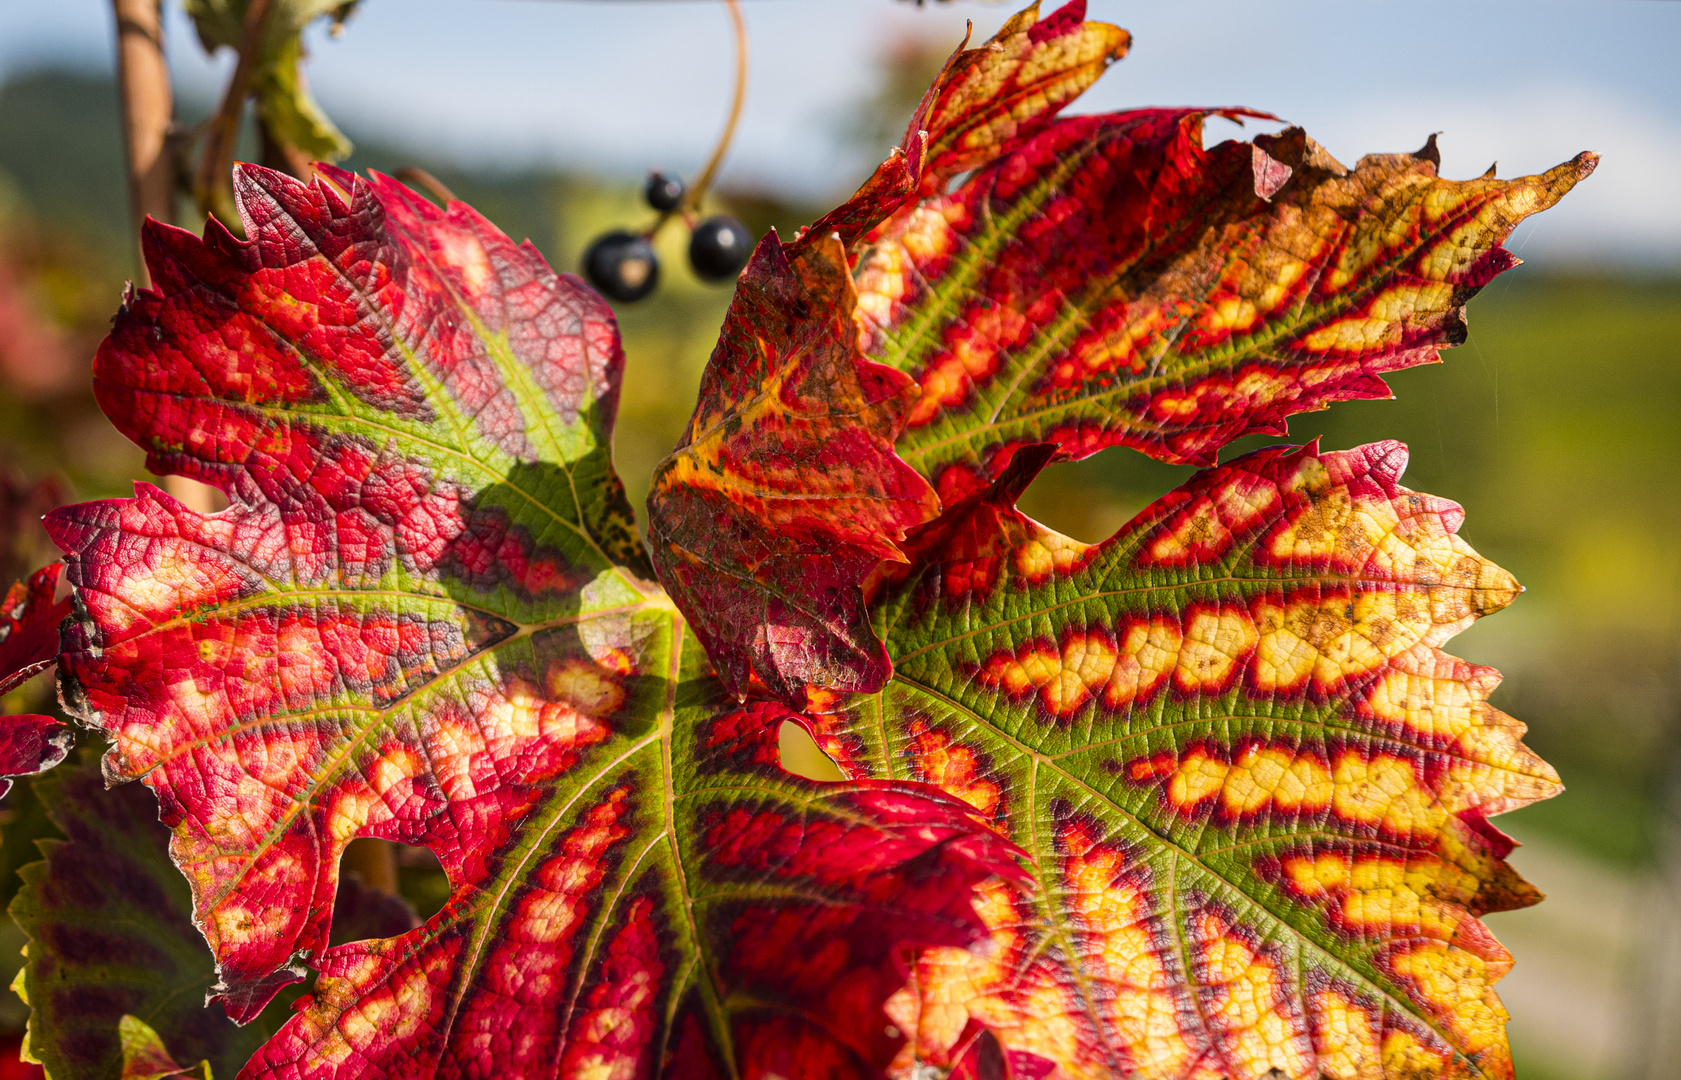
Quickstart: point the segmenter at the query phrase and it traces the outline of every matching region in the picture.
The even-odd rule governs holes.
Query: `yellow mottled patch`
[[[481,722],[487,742],[493,745],[503,744],[510,739],[524,741],[534,739],[540,731],[543,707],[546,702],[537,687],[524,679],[513,679],[500,694],[487,700],[480,712]]]
[[[1223,787],[1231,768],[1229,764],[1198,749],[1184,756],[1170,779],[1166,789],[1169,800],[1177,809],[1188,809],[1218,793]]]
[[[1054,713],[1061,715],[1071,712],[1086,701],[1092,691],[1107,684],[1115,666],[1117,654],[1114,645],[1100,635],[1071,634],[1064,640],[1060,669],[1057,675],[1041,689],[1048,708]]]
[[[1240,332],[1251,328],[1259,319],[1259,314],[1254,304],[1245,297],[1228,294],[1220,297],[1204,307],[1201,322],[1202,327],[1207,330]]]
[[[944,408],[962,402],[967,394],[971,379],[960,360],[947,354],[932,361],[920,378],[921,394],[911,411],[908,420],[910,426],[926,424]]]
[[[1244,373],[1232,383],[1226,397],[1240,401],[1272,401],[1284,399],[1297,381],[1296,373],[1261,369],[1255,369]]]
[[[1319,659],[1319,652],[1305,637],[1298,627],[1291,624],[1291,610],[1277,604],[1261,603],[1255,607],[1255,621],[1259,635],[1251,679],[1256,688],[1263,692],[1287,691],[1297,689],[1304,685]]]
[[[1390,831],[1422,838],[1436,835],[1449,814],[1432,793],[1421,785],[1412,761],[1388,754],[1376,754],[1369,758],[1351,750],[1340,754],[1332,769],[1335,786],[1333,809],[1339,817],[1352,822],[1377,826]]]
[[[474,759],[486,752],[488,747],[480,729],[452,711],[444,711],[435,718],[426,734],[427,753],[432,766],[433,777],[450,801],[467,800],[478,794],[474,773]]]
[[[1070,715],[1101,689],[1104,703],[1117,709],[1152,693],[1180,658],[1180,636],[1176,625],[1159,619],[1150,623],[1134,623],[1124,627],[1119,650],[1105,634],[1076,632],[1066,635],[1060,649],[1042,645],[994,656],[979,674],[983,685],[999,687],[1018,697],[1036,688],[1046,709],[1054,716]]]
[[[390,748],[365,771],[366,779],[372,791],[383,798],[390,792],[406,781],[427,771],[428,765],[421,757],[408,747],[399,745]]]
[[[1029,690],[1046,684],[1054,678],[1060,669],[1060,654],[1049,647],[1039,646],[1024,652],[1006,652],[993,658],[981,673],[980,678],[983,684],[1002,688],[1011,694],[1019,696]]]
[[[169,700],[180,719],[184,721],[188,729],[195,732],[207,732],[217,730],[226,724],[231,711],[225,691],[219,688],[207,691],[201,690],[196,677],[176,679],[168,685]]]
[[[1247,942],[1230,933],[1223,920],[1210,914],[1199,918],[1199,965],[1204,983],[1210,991],[1208,1012],[1211,1022],[1225,1033],[1231,1055],[1244,1063],[1250,1075],[1262,1076],[1270,1069],[1279,1069],[1288,1077],[1305,1076],[1312,1057],[1311,1043],[1299,1020],[1288,1012],[1285,1004],[1289,999],[1284,979],[1275,962],[1251,948]]]
[[[598,731],[600,727],[594,720],[610,717],[622,709],[627,693],[614,675],[598,664],[575,658],[551,667],[546,679],[550,700],[541,715],[546,737],[562,737],[571,742],[584,730]]]
[[[1363,566],[1373,551],[1396,526],[1399,519],[1393,506],[1388,501],[1353,499],[1344,487],[1320,492],[1289,526],[1273,537],[1268,551],[1274,559],[1307,562],[1333,562],[1340,566]]]
[[[1104,985],[1104,1021],[1115,1045],[1127,1047],[1129,1063],[1144,1077],[1180,1076],[1193,1053],[1179,1026],[1177,1003],[1170,989],[1171,979],[1149,930],[1150,902],[1139,888],[1122,877],[1124,854],[1110,847],[1095,846],[1065,860],[1066,907],[1081,929],[1081,968],[1089,978]]]
[[[1230,532],[1210,500],[1202,499],[1191,512],[1176,519],[1170,529],[1160,534],[1152,543],[1149,549],[1150,559],[1160,562],[1174,561],[1198,550],[1222,545],[1230,539]]]
[[[1371,300],[1366,309],[1369,316],[1376,319],[1400,322],[1416,321],[1425,316],[1439,314],[1450,306],[1454,290],[1453,285],[1439,281],[1418,281],[1409,279],[1406,284],[1397,284],[1385,290]]]
[[[1017,571],[1032,584],[1041,583],[1053,574],[1067,574],[1077,570],[1092,551],[1091,546],[1053,532],[1042,531],[1034,538],[1016,549],[1014,558]]]
[[[1199,407],[1200,395],[1195,391],[1175,392],[1161,392],[1150,401],[1151,412],[1164,421],[1183,420],[1195,415]]]
[[[1461,679],[1433,677],[1402,670],[1395,670],[1386,673],[1373,684],[1366,698],[1366,705],[1377,719],[1401,724],[1425,738],[1457,742],[1479,725],[1478,710],[1484,697]]]
[[[969,804],[985,817],[991,818],[998,810],[1002,796],[1001,785],[983,771],[980,757],[972,746],[954,741],[944,732],[924,729],[914,736],[911,748],[912,759],[923,781],[934,785]]]
[[[356,837],[372,817],[375,807],[383,805],[380,795],[366,786],[358,785],[345,785],[335,793],[326,820],[328,833],[335,841],[346,842]]]
[[[212,945],[226,948],[238,943],[272,939],[282,936],[289,929],[298,913],[288,907],[266,904],[247,905],[233,895],[209,911],[209,923],[213,930]]]
[[[1256,688],[1266,692],[1298,689],[1311,676],[1316,687],[1322,691],[1334,689],[1348,679],[1374,671],[1428,637],[1435,628],[1432,610],[1424,598],[1410,593],[1368,592],[1352,597],[1330,597],[1298,601],[1286,605],[1264,602],[1255,607],[1255,619],[1260,635],[1251,677]]]
[[[219,588],[210,571],[225,568],[207,564],[207,560],[194,549],[174,544],[155,544],[148,552],[148,560],[143,569],[123,576],[117,591],[120,598],[128,605],[150,615],[169,617],[178,611],[196,607],[215,596]]]
[[[1297,753],[1289,748],[1249,746],[1242,750],[1227,771],[1221,791],[1223,808],[1230,814],[1251,814],[1270,808],[1286,812],[1318,812],[1331,801],[1333,783],[1327,768],[1315,755]]]
[[[1318,329],[1302,339],[1302,346],[1313,352],[1328,352],[1357,353],[1378,350],[1399,345],[1402,337],[1401,327],[1392,322],[1360,315],[1340,319]]]
[[[1307,273],[1310,265],[1307,261],[1291,257],[1275,247],[1261,266],[1255,267],[1260,273],[1251,273],[1245,282],[1245,290],[1255,297],[1255,304],[1262,311],[1269,314],[1277,310],[1295,295],[1295,287]]]
[[[1245,610],[1234,608],[1223,608],[1215,611],[1202,610],[1195,613],[1186,627],[1175,671],[1175,683],[1186,692],[1223,690],[1228,685],[1237,666],[1256,646],[1259,636],[1252,618]]]
[[[1463,906],[1475,895],[1479,883],[1472,873],[1434,858],[1418,856],[1408,860],[1366,855],[1357,856],[1324,852],[1311,857],[1293,856],[1284,859],[1282,868],[1293,892],[1309,900],[1329,900],[1337,923],[1344,929],[1365,933],[1396,933],[1419,934],[1444,941],[1451,940],[1467,916]]]
[[[1122,631],[1120,651],[1104,691],[1104,702],[1112,708],[1118,708],[1151,695],[1177,664],[1183,638],[1178,624],[1165,619],[1155,619],[1147,623],[1131,623]]]
[[[1324,1080],[1383,1080],[1384,1072],[1379,1040],[1380,1028],[1376,1017],[1336,990],[1325,990],[1313,995],[1309,1004],[1318,1067]]]
[[[1413,1033],[1397,1029],[1386,1034],[1382,1046],[1382,1061],[1385,1076],[1408,1077],[1429,1077],[1438,1075],[1452,1056],[1444,1047],[1425,1046]]]
[[[448,957],[434,956],[423,966],[406,969],[391,990],[396,1008],[390,1021],[384,1025],[384,1038],[406,1038],[411,1036],[425,1023],[430,1011],[429,1004],[438,992],[438,987],[448,985],[444,977],[448,964]]]
[[[961,218],[965,212],[961,207],[948,200],[933,200],[918,207],[911,215],[909,225],[898,239],[915,262],[924,263],[952,252],[958,247],[959,238],[951,226],[951,217]]]
[[[1398,976],[1410,982],[1419,996],[1438,1010],[1455,1036],[1456,1048],[1469,1055],[1505,1048],[1505,1024],[1509,1016],[1491,987],[1498,976],[1491,973],[1489,963],[1475,954],[1448,944],[1424,943],[1392,956],[1388,964]]]
[[[903,247],[896,243],[884,242],[873,247],[858,266],[856,281],[858,296],[855,318],[864,326],[890,326],[897,304],[910,294],[909,260]]]

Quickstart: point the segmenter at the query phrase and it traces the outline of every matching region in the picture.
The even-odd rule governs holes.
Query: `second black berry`
[[[701,278],[712,281],[725,281],[736,277],[747,263],[752,249],[752,237],[745,225],[736,218],[726,215],[718,215],[703,220],[694,228],[689,247],[689,258],[695,273]]]

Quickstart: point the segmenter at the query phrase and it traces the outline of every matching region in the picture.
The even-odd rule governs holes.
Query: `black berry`
[[[653,291],[659,279],[659,263],[648,238],[622,230],[616,230],[598,237],[586,250],[583,261],[585,275],[592,285],[612,300],[629,303],[642,299]]]
[[[644,192],[647,203],[654,209],[663,213],[675,210],[679,205],[686,191],[685,183],[679,178],[669,176],[661,172],[650,172]]]
[[[752,238],[745,225],[735,218],[727,215],[719,215],[705,219],[694,229],[689,246],[689,258],[695,273],[703,279],[714,281],[726,281],[736,277],[748,261],[752,246]]]

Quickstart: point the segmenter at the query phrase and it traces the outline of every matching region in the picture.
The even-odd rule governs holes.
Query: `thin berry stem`
[[[661,214],[644,235],[650,239],[659,232],[670,219],[679,215],[691,220],[697,212],[731,145],[745,102],[749,62],[749,41],[744,17],[739,0],[723,0],[731,18],[735,49],[735,71],[732,103],[727,121],[709,160],[676,207]]]
[[[405,166],[396,170],[394,174],[395,178],[412,187],[418,186],[425,191],[437,202],[447,208],[450,203],[458,201],[456,196],[448,187],[427,171],[416,166]]]

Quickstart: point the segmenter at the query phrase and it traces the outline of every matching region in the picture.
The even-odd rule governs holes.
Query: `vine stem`
[[[726,123],[707,163],[676,207],[661,214],[645,235],[651,239],[674,216],[695,214],[711,185],[732,143],[745,102],[749,64],[749,40],[740,0],[724,0],[732,25],[735,53],[734,83],[731,108]]]
[[[112,0],[117,50],[117,82],[135,258],[135,282],[141,289],[150,286],[149,274],[139,241],[142,224],[149,218],[167,222],[173,219],[176,172],[168,141],[173,112],[172,83],[164,51],[161,0]],[[183,476],[162,476],[164,490],[194,510],[207,514],[216,510],[220,495],[209,487]]]
[[[169,222],[173,217],[174,169],[167,142],[173,111],[171,79],[164,53],[161,0],[111,0],[116,29],[117,70],[125,160],[135,242],[136,282],[142,288],[149,286],[149,275],[138,245],[139,228],[147,217]]]
[[[230,178],[235,147],[259,54],[271,4],[269,0],[250,0],[245,13],[237,61],[216,114],[209,121],[194,184],[194,195],[204,213],[215,213],[229,228],[237,228],[237,215],[234,211]]]

